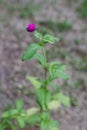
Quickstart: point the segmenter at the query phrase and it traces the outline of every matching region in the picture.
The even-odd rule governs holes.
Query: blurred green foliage
[[[25,4],[20,4],[19,2],[11,3],[5,0],[0,0],[0,4],[4,7],[6,8],[4,9],[7,9],[10,15],[13,15],[14,13],[18,13],[19,17],[24,18],[28,17],[28,18],[33,16],[35,12],[36,11],[40,9],[41,7],[41,3],[36,4],[32,1],[25,2]]]
[[[39,21],[40,25],[47,27],[51,30],[60,31],[58,32],[68,31],[72,29],[72,24],[69,20],[65,20],[60,22],[55,22],[51,20],[47,20],[49,21]]]
[[[77,11],[79,15],[80,16],[84,18],[86,18],[87,16],[87,0],[83,0],[77,8]]]
[[[76,68],[78,70],[83,71],[87,71],[87,57],[85,56],[86,57],[78,58],[77,58],[73,60],[73,64],[74,68]]]

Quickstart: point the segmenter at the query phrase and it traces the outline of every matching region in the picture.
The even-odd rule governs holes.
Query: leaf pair
[[[22,109],[24,108],[22,108],[23,106],[23,102],[20,98],[20,100],[17,100],[16,103],[16,108],[15,109],[11,109],[4,112],[2,116],[2,118],[3,120],[8,119],[9,123],[11,120],[17,120],[18,124],[19,124],[20,128],[24,128],[25,127],[25,123],[24,116],[26,115],[26,111]],[[12,128],[11,124],[10,122],[10,125]]]
[[[52,36],[50,34],[46,34],[43,39],[43,42],[46,43],[54,44],[55,42],[59,42],[60,39]]]
[[[43,114],[42,112],[41,119],[42,117],[40,126],[41,130],[57,130],[58,124],[58,122],[54,120],[50,119],[50,113],[48,112],[44,112]]]
[[[39,39],[40,39],[43,44],[42,45],[46,44],[47,43],[54,44],[55,42],[59,42],[60,38],[59,40],[59,37],[57,38],[49,34],[45,34],[44,36],[40,33],[36,31],[35,31],[34,35]]]
[[[0,130],[6,130],[6,128],[10,128],[11,130],[15,130],[15,128],[11,122],[12,121],[10,121],[7,119],[6,119],[0,122]]]

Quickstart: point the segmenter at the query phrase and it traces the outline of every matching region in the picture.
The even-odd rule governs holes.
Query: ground
[[[22,97],[24,101],[25,108],[30,107],[35,105],[34,99],[32,95],[32,85],[26,80],[26,76],[30,75],[35,76],[43,76],[43,72],[41,70],[40,66],[38,66],[37,62],[33,60],[29,62],[22,62],[21,59],[22,54],[26,47],[31,43],[35,41],[34,35],[28,33],[25,28],[29,22],[33,22],[37,23],[38,27],[42,28],[44,27],[52,32],[56,35],[60,36],[61,39],[60,42],[52,46],[47,46],[47,52],[49,60],[58,60],[62,62],[67,65],[67,71],[71,77],[71,78],[65,85],[62,80],[55,81],[63,85],[63,91],[69,95],[73,101],[71,107],[67,109],[63,106],[56,112],[52,113],[53,117],[59,121],[60,125],[60,130],[87,130],[87,18],[79,17],[78,13],[76,10],[80,3],[79,1],[65,0],[54,0],[54,2],[50,0],[49,1],[43,0],[35,0],[28,2],[30,10],[23,7],[27,0],[18,0],[20,1],[12,0],[8,0],[6,4],[6,0],[1,0],[0,3],[0,113],[2,113],[3,109],[7,107],[8,105],[13,103],[17,99]],[[65,19],[68,23],[67,28],[65,25],[65,31],[63,24],[60,29],[58,28],[59,22],[63,21],[64,23]],[[52,55],[52,49],[54,49],[54,53]],[[29,14],[25,13],[28,12]],[[62,27],[62,32],[61,30]]]

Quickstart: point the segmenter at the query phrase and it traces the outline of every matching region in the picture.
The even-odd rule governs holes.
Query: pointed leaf
[[[41,130],[45,130],[48,129],[50,121],[50,113],[49,112],[45,112],[41,114],[41,127],[40,125],[41,129]]]
[[[38,115],[37,113],[27,118],[26,122],[27,122],[32,125],[34,125],[38,123],[39,121],[40,123],[40,118],[39,113]]]
[[[45,60],[44,61],[44,56],[41,54],[38,54],[34,55],[34,58],[37,59],[40,64],[44,66]]]
[[[4,118],[8,118],[13,116],[17,114],[18,114],[18,110],[16,109],[11,109],[13,110],[9,110],[3,113],[2,117]]]
[[[48,105],[48,109],[52,110],[57,109],[60,107],[60,102],[56,100],[51,100],[53,101],[50,101]]]
[[[48,130],[59,130],[59,128],[55,127],[50,127],[50,129]]]
[[[26,61],[32,58],[32,57],[37,53],[35,52],[41,48],[40,45],[36,44],[37,43],[33,43],[31,44],[30,44],[28,48],[25,50],[22,56],[22,61]]]
[[[53,96],[54,101],[55,100],[57,100],[63,104],[64,106],[69,107],[70,107],[70,98],[62,93],[61,92],[56,94]]]
[[[12,116],[14,117],[17,113],[18,115],[18,110],[17,109],[13,109],[9,111],[9,117]]]
[[[42,40],[43,37],[42,34],[36,31],[35,30],[34,34],[38,39]]]
[[[42,40],[46,43],[49,43],[54,44],[54,43],[59,41],[61,39],[51,36],[50,34],[46,34],[44,37],[44,40]]]
[[[10,111],[9,113],[9,111],[5,111],[2,115],[3,118],[8,118],[9,116]]]
[[[28,117],[33,115],[37,113],[39,110],[38,108],[34,107],[31,108],[27,110],[27,115]]]
[[[45,88],[43,87],[41,87],[37,90],[36,95],[36,99],[39,106],[41,110],[45,110],[46,109],[45,100]]]
[[[8,127],[12,129],[10,130],[15,130],[15,126],[13,126],[13,124],[9,121],[7,121],[7,125],[6,129]]]
[[[45,92],[45,103],[47,108],[48,108],[48,104],[49,104],[51,98],[51,94],[49,90],[46,89]]]
[[[50,64],[49,69],[50,74],[53,79],[60,78],[62,78],[66,80],[67,79],[69,79],[69,77],[67,73],[65,72],[66,66],[61,64],[61,63],[58,62],[54,62]]]
[[[23,118],[19,116],[18,115],[17,120],[19,124],[20,128],[24,128],[25,126],[25,122]]]
[[[41,122],[40,129],[42,130],[46,130],[47,128],[47,124],[45,123],[46,122],[42,120]]]
[[[28,80],[32,83],[35,89],[39,89],[41,85],[41,84],[38,80],[37,78],[28,76],[27,79]]]
[[[51,96],[49,91],[44,87],[41,87],[37,90],[36,95],[36,99],[38,104],[40,108],[40,109],[45,110],[47,107],[48,102],[49,104],[50,98]]]

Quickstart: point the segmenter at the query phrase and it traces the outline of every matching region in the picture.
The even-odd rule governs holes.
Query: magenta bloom
[[[28,23],[27,30],[29,32],[34,32],[36,29],[36,25],[34,23],[30,23],[29,25]]]

